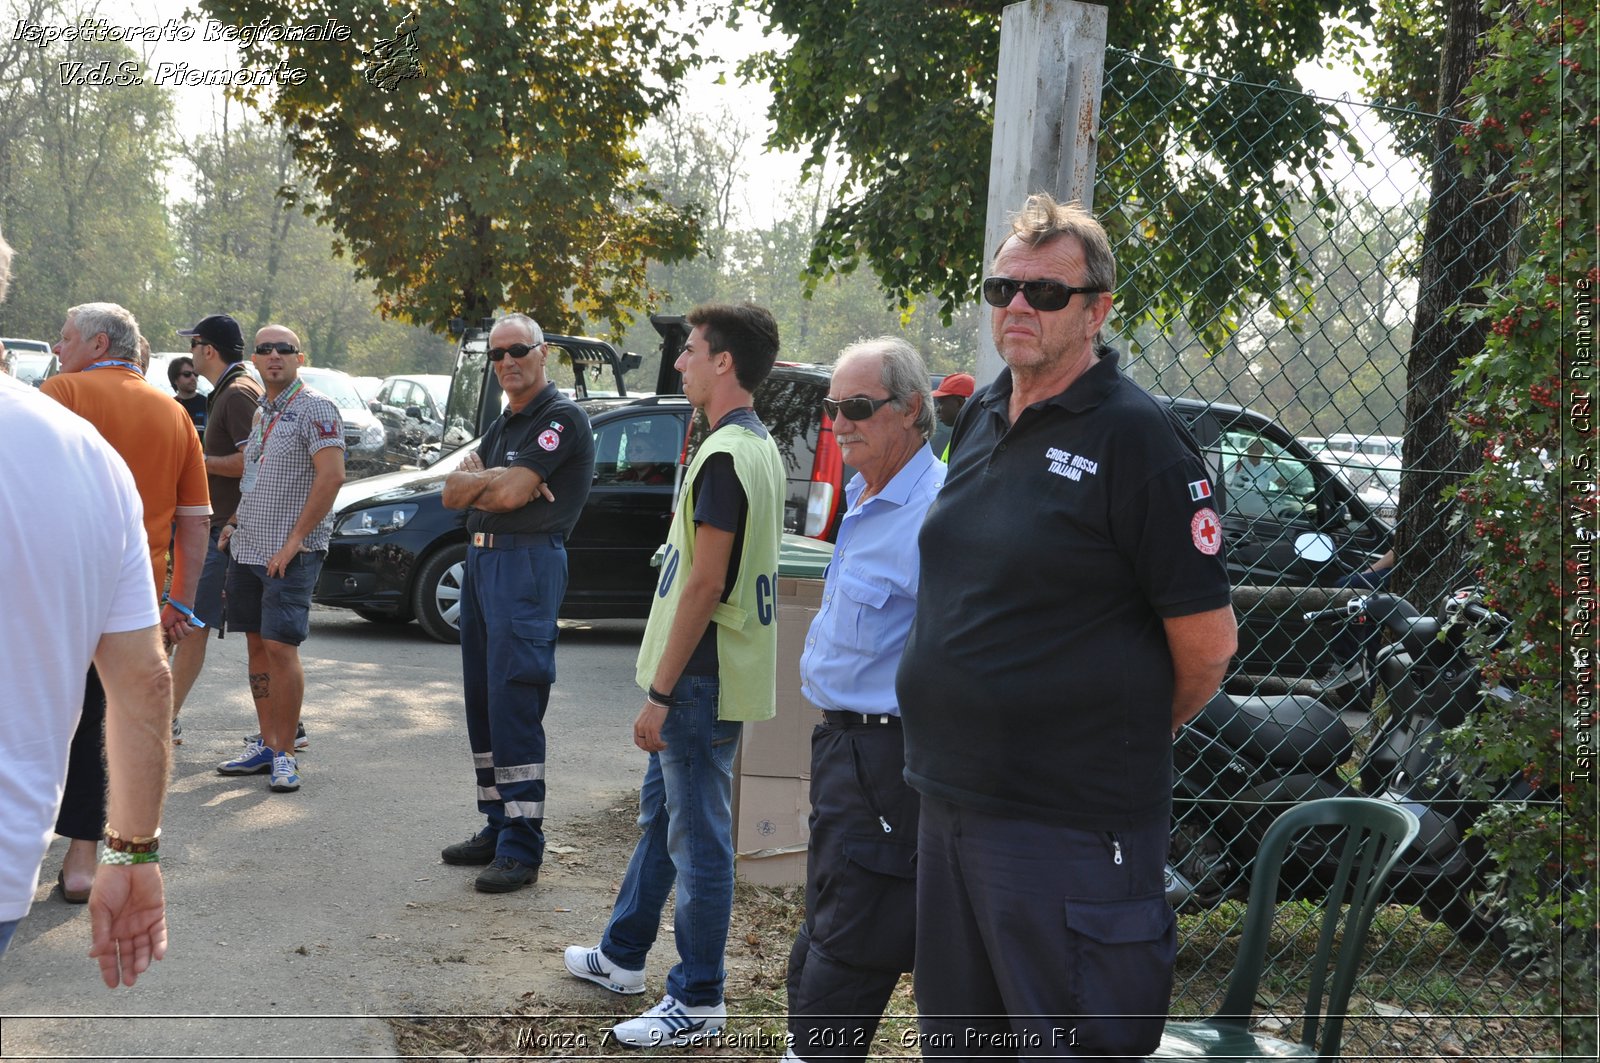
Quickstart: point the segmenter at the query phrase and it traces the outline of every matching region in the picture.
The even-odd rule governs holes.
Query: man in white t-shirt
[[[0,868],[0,954],[30,906],[63,791],[69,745],[76,727],[91,658],[107,693],[108,839],[90,896],[94,956],[107,986],[129,985],[167,950],[164,897],[157,855],[160,818],[170,763],[171,681],[161,643],[140,499],[127,466],[91,425],[34,389],[0,375],[0,454],[27,459],[0,461],[0,541],[25,548],[26,564],[11,565],[0,585],[0,674],[7,678],[0,706]],[[0,299],[3,295],[11,250],[0,238]]]

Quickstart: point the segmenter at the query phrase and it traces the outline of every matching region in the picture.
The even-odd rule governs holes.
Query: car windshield
[[[411,378],[425,388],[437,406],[442,408],[446,405],[449,394],[451,377],[444,375],[430,375]]]
[[[365,405],[347,377],[335,371],[305,368],[300,371],[299,376],[309,386],[333,401],[339,409],[365,409]]]
[[[51,355],[26,353],[16,353],[13,365],[15,376],[21,382],[36,386],[42,381],[50,363]]]

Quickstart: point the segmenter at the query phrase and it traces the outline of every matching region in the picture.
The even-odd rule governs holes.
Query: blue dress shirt
[[[896,672],[915,613],[920,566],[917,537],[927,511],[944,483],[946,467],[925,444],[878,494],[858,504],[867,484],[859,472],[846,487],[847,512],[841,522],[835,551],[826,571],[822,604],[809,629],[800,665],[803,694],[820,709],[872,714],[900,714],[895,691]]]

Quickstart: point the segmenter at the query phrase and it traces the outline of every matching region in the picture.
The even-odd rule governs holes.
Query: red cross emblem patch
[[[555,430],[547,429],[538,436],[537,441],[538,445],[545,451],[550,452],[556,450],[560,442],[560,436]]]
[[[1220,522],[1215,511],[1208,507],[1195,512],[1191,521],[1191,537],[1196,548],[1205,555],[1217,555],[1223,542]]]

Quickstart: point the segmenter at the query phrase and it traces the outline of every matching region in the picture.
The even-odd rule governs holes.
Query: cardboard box
[[[810,778],[810,734],[821,720],[820,710],[806,699],[800,689],[799,664],[812,618],[820,607],[823,583],[819,580],[780,577],[777,582],[778,659],[777,664],[777,713],[773,719],[746,725],[741,743],[741,774],[785,778]]]
[[[799,665],[810,623],[821,604],[823,580],[780,576],[777,585],[778,650],[777,711],[774,719],[745,725],[736,770],[734,801],[736,870],[742,880],[766,886],[804,883],[808,836],[811,733],[821,720],[820,711],[801,694]]]
[[[780,885],[804,882],[809,812],[809,780],[742,775],[739,779],[735,825],[736,869],[740,879],[760,884]]]

